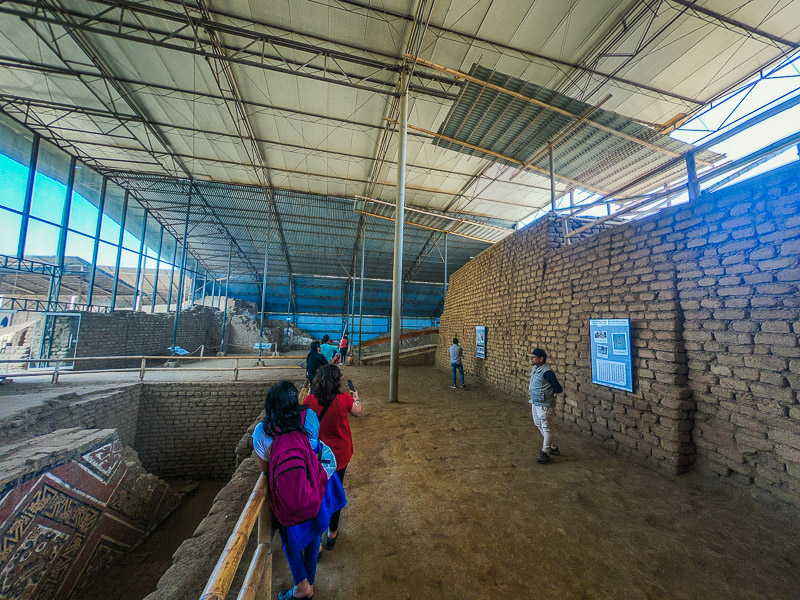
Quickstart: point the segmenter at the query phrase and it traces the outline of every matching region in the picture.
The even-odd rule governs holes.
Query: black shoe
[[[544,464],[550,461],[550,455],[546,452],[542,450],[539,454],[536,459],[536,463],[540,464]]]
[[[330,551],[334,550],[336,543],[338,539],[338,533],[337,536],[333,538],[327,537],[326,535],[325,548],[326,550]]]
[[[551,446],[549,453],[552,456],[558,456],[561,454],[559,448],[556,446]]]

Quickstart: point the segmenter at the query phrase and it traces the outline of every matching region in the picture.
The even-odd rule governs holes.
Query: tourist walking
[[[339,360],[340,364],[344,365],[345,363],[349,347],[349,342],[348,335],[346,332],[342,337],[339,344]]]
[[[306,359],[306,374],[307,380],[306,385],[310,385],[310,383],[314,378],[319,367],[325,365],[329,361],[326,361],[320,350],[320,343],[315,341],[310,346],[309,352]]]
[[[346,503],[346,497],[339,478],[334,472],[329,479],[316,453],[322,449],[319,443],[319,420],[314,412],[298,405],[298,389],[290,381],[280,381],[271,387],[266,395],[264,420],[258,424],[253,434],[253,444],[259,465],[269,480],[270,498],[274,515],[280,523],[279,529],[285,553],[295,585],[279,593],[278,600],[288,600],[292,598],[311,598],[313,594],[321,534],[328,526],[332,515],[341,510]]]
[[[349,394],[341,392],[341,371],[336,365],[325,365],[319,368],[311,386],[311,394],[305,398],[304,404],[313,410],[319,418],[320,425],[319,438],[330,446],[336,458],[338,476],[342,483],[348,465],[354,453],[352,436],[348,415],[359,417],[362,413],[362,408],[357,391],[353,390]],[[332,515],[329,525],[325,549],[333,550],[338,539],[340,511]]]
[[[537,463],[542,464],[547,463],[551,457],[560,454],[559,448],[553,443],[548,420],[548,411],[555,406],[555,395],[563,392],[563,388],[558,381],[555,374],[546,363],[547,355],[544,350],[537,348],[530,354],[531,358],[532,370],[529,385],[529,401],[532,406],[532,415],[534,423],[543,435],[542,449],[536,459]]]
[[[462,356],[463,350],[457,338],[453,338],[453,343],[449,350],[451,361],[452,379],[453,383],[450,387],[454,389],[456,388],[456,371],[458,370],[460,374],[461,387],[465,389],[464,376],[464,372],[462,362]]]

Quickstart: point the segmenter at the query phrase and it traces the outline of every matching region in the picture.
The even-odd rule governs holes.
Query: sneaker
[[[546,463],[550,461],[550,455],[546,452],[542,450],[539,454],[536,459],[536,463],[542,464]]]
[[[451,385],[450,388],[452,389],[456,389],[456,385]]]
[[[549,453],[552,456],[558,456],[560,455],[560,451],[558,447],[556,446],[551,446]]]
[[[460,387],[462,388],[466,388],[467,387],[463,384],[462,383]]]

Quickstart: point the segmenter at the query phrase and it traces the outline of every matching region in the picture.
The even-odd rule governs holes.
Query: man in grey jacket
[[[529,386],[529,401],[532,406],[532,414],[534,423],[543,435],[543,444],[542,449],[536,459],[537,463],[542,464],[547,463],[553,455],[560,455],[560,450],[552,442],[548,420],[548,409],[555,407],[555,395],[564,392],[554,373],[546,363],[547,355],[544,350],[536,347],[531,354],[532,369]]]

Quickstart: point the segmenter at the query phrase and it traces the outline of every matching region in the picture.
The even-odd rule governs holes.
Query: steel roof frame
[[[386,97],[385,119],[395,117],[399,74],[404,67],[401,57],[350,42],[289,29],[207,6],[207,1],[162,0],[168,8],[123,0],[89,0],[80,8],[66,8],[63,3],[40,0],[19,0],[0,4],[0,13],[19,16],[64,63],[64,68],[0,56],[0,66],[68,77],[81,82],[106,109],[86,108],[10,95],[0,95],[1,105],[120,184],[132,179],[108,167],[116,163],[161,177],[160,169],[201,202],[192,209],[191,228],[210,241],[229,240],[237,246],[237,265],[246,266],[257,279],[260,271],[251,260],[252,252],[239,244],[233,231],[242,231],[255,249],[258,231],[269,231],[272,218],[278,232],[290,288],[294,288],[292,258],[275,201],[270,172],[364,184],[365,196],[372,197],[377,186],[394,186],[379,179],[385,165],[397,164],[386,158],[395,129],[389,121],[377,124],[272,105],[244,98],[237,88],[232,66],[253,67],[380,94]],[[563,75],[561,90],[573,87],[579,76],[588,74],[600,80],[585,83],[598,86],[607,81],[687,104],[690,114],[704,106],[707,100],[692,98],[618,76],[621,65],[608,74],[597,67],[601,58],[615,55],[615,44],[621,43],[639,21],[646,29],[634,52],[628,53],[622,65],[634,59],[681,15],[688,11],[784,48],[797,49],[799,44],[684,0],[651,0],[633,4],[578,63],[524,50],[429,22],[434,1],[419,0],[413,15],[376,8],[357,0],[331,0],[331,4],[382,19],[394,19],[407,24],[403,48],[414,66],[425,33],[491,48],[503,55],[555,66]],[[105,36],[192,55],[207,60],[220,94],[140,81],[115,75],[94,48],[90,35]],[[314,122],[325,121],[362,131],[382,131],[373,155],[269,140],[258,136],[247,114],[255,108]],[[231,222],[236,211],[244,215],[247,209],[222,207],[207,198],[211,188],[193,179],[185,161],[241,167],[256,174],[266,203],[265,211],[248,226]],[[164,98],[177,94],[210,101],[227,111],[236,134],[210,128],[179,126],[150,118],[135,96],[143,91]],[[338,176],[298,169],[268,168],[262,149],[268,147],[315,156],[335,156],[372,162],[368,176]],[[228,160],[180,152],[170,147],[167,132],[201,134],[213,141],[229,140],[243,147],[248,160]],[[446,204],[445,214],[476,185],[468,201],[499,202],[480,195],[503,176],[507,167],[491,177],[488,169],[497,166],[497,156],[475,174],[457,174],[470,179],[456,192],[413,186],[407,188],[452,197]],[[416,93],[452,101],[466,87],[451,77],[414,69],[409,88]],[[179,240],[182,220],[173,219],[163,200],[147,197],[144,189],[131,193]],[[80,135],[92,132],[70,127],[69,114],[81,113],[113,140],[131,140],[140,146],[81,140]],[[59,38],[54,28],[62,28],[76,42],[96,70],[65,60],[58,50]],[[355,234],[349,273],[355,273],[359,244],[366,234],[367,216],[359,214],[357,223],[331,217],[330,222]],[[404,279],[416,276],[443,234],[434,230],[420,246],[419,252],[406,271]],[[292,213],[293,236],[307,235],[316,219]],[[651,30],[658,8],[670,5],[677,13],[667,24]],[[214,261],[211,243],[191,251],[205,266]],[[446,171],[432,166],[408,165],[430,174]],[[103,157],[101,148],[113,148],[121,155]],[[131,112],[121,112],[114,101],[122,100]],[[103,8],[91,15],[83,6]],[[97,83],[104,85],[107,97],[98,91]],[[134,125],[147,128],[144,138]],[[44,110],[63,111],[48,117]],[[471,214],[464,205],[459,213]],[[231,184],[229,188],[252,189]],[[536,184],[519,184],[535,189]]]

